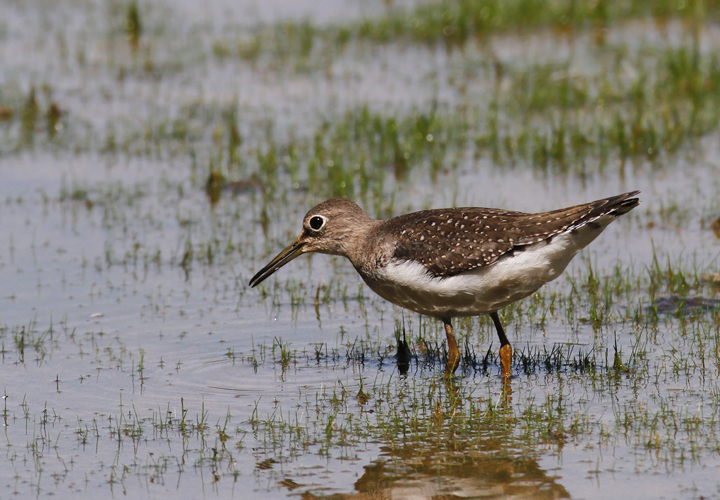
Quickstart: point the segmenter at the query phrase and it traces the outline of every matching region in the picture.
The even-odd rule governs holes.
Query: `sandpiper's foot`
[[[502,368],[502,377],[507,378],[511,377],[512,346],[509,344],[501,346],[499,351]]]
[[[403,375],[407,374],[410,366],[411,356],[411,352],[407,343],[405,336],[405,332],[403,331],[402,339],[398,334],[397,339],[397,344],[396,361],[399,373]]]
[[[456,340],[451,325],[450,320],[443,320],[446,332],[448,351],[448,358],[445,373],[446,377],[452,376],[459,366],[460,359],[460,355]]]
[[[448,359],[445,371],[445,376],[449,377],[453,375],[457,369],[459,365],[460,359],[460,355],[458,350],[456,349],[454,353],[451,350],[448,354]]]

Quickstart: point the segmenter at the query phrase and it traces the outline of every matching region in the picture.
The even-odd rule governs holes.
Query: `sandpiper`
[[[302,230],[296,240],[273,259],[250,280],[250,287],[256,286],[286,264],[303,253],[314,252],[343,256],[349,259],[366,284],[384,299],[413,311],[441,319],[444,324],[448,345],[447,376],[452,375],[459,365],[460,355],[451,322],[452,318],[488,314],[493,320],[500,342],[500,355],[503,377],[510,377],[512,350],[498,315],[500,309],[535,292],[543,285],[557,278],[576,254],[591,242],[614,220],[639,205],[638,190],[592,202],[543,213],[529,213],[476,207],[424,210],[384,220],[372,220],[355,202],[342,198],[332,198],[317,205],[305,215]]]

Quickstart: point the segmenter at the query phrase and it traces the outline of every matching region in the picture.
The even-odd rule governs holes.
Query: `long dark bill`
[[[302,249],[305,243],[297,240],[282,251],[269,263],[263,268],[250,280],[249,284],[251,287],[255,287],[282,267],[297,257],[302,254]]]

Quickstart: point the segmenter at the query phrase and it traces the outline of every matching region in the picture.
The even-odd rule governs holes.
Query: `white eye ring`
[[[326,221],[326,218],[322,216],[317,215],[312,217],[311,217],[309,221],[309,226],[312,230],[317,231],[321,229],[324,225]]]

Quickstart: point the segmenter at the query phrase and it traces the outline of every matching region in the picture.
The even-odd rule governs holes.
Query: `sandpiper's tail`
[[[571,217],[572,222],[559,232],[556,237],[563,235],[570,239],[565,240],[573,246],[576,252],[588,245],[610,224],[640,204],[639,199],[635,197],[640,191],[633,191],[627,193],[556,211],[558,219]],[[548,214],[552,220],[552,215]]]
[[[641,192],[639,190],[626,193],[584,204],[585,209],[590,208],[589,212],[574,222],[568,229],[571,230],[587,225],[597,224],[601,226],[606,226],[611,222],[622,215],[627,213],[639,205],[639,198],[633,197]]]

